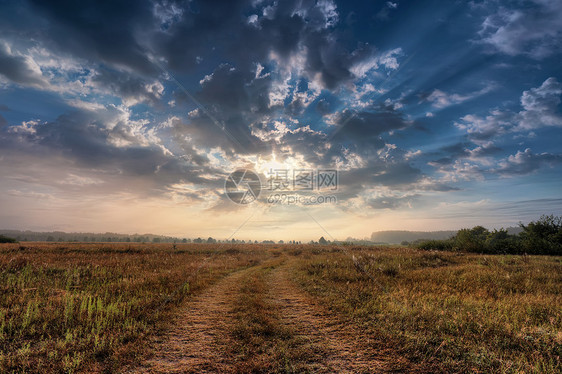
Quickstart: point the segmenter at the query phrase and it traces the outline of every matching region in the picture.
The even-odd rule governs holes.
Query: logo
[[[251,170],[244,169],[240,169],[231,173],[227,178],[225,182],[225,192],[228,198],[233,202],[237,204],[248,204],[254,201],[259,197],[261,190],[261,182],[259,176]]]

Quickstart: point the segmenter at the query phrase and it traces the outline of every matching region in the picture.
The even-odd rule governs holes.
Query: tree
[[[12,238],[2,235],[0,235],[0,243],[16,243],[17,241],[16,239]]]
[[[472,252],[483,252],[485,248],[485,241],[489,234],[489,231],[485,228],[481,226],[476,226],[471,229],[462,229],[458,231],[455,237],[454,242],[456,247],[461,250]]]
[[[518,254],[522,252],[521,247],[521,241],[519,237],[515,235],[509,235],[507,230],[503,229],[493,231],[489,233],[485,241],[485,245],[487,253],[505,253]]]
[[[323,245],[328,244],[328,241],[322,236],[318,241],[318,243]]]
[[[547,215],[543,215],[536,222],[532,221],[527,225],[519,224],[524,229],[520,234],[522,241],[522,246],[526,253],[533,254],[537,254],[562,255],[562,216]]]

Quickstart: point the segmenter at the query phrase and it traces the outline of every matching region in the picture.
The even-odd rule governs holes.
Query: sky
[[[293,0],[141,1],[0,1],[0,228],[42,231],[148,233],[190,237],[291,240],[363,238],[378,230],[445,230],[482,225],[495,229],[537,219],[542,214],[562,215],[562,2],[555,0],[509,1],[373,1]],[[250,175],[257,175],[259,196],[241,203],[231,196],[249,190]]]

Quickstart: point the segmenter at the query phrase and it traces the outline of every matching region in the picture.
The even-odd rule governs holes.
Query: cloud
[[[65,166],[79,169],[103,171],[101,181],[112,175],[118,175],[120,179],[143,180],[145,184],[152,184],[155,191],[164,189],[169,184],[184,181],[197,184],[206,184],[213,190],[218,184],[203,175],[219,175],[223,172],[211,166],[203,151],[197,151],[193,146],[180,148],[177,154],[172,153],[166,146],[157,130],[146,121],[131,119],[131,113],[124,107],[109,106],[99,110],[77,110],[61,115],[53,121],[43,122],[25,123],[19,126],[10,126],[10,133],[4,133],[0,138],[2,149],[1,155],[17,156],[24,160],[33,157],[48,160],[64,159]],[[75,182],[70,184],[77,185],[78,178],[64,179]]]
[[[5,42],[3,44],[0,40],[0,76],[3,76],[12,82],[20,85],[41,88],[46,88],[48,84],[47,80],[43,77],[42,73],[38,65],[30,58],[13,51],[9,45]]]
[[[412,203],[420,198],[422,196],[419,194],[414,194],[410,195],[397,197],[395,196],[384,196],[372,198],[367,200],[368,206],[374,209],[389,209],[393,210],[401,208],[405,206],[412,208]]]
[[[518,113],[516,120],[518,129],[523,130],[529,130],[538,128],[544,126],[551,126],[562,127],[562,116],[559,111],[558,108],[561,101],[560,97],[562,94],[562,85],[553,76],[544,81],[540,87],[531,89],[523,92],[521,99],[521,104],[524,110]]]
[[[375,17],[380,20],[387,20],[389,19],[390,11],[397,9],[399,4],[398,2],[387,1],[385,5],[376,15]]]
[[[519,151],[515,154],[499,162],[499,167],[492,171],[506,177],[530,174],[536,171],[545,165],[551,167],[562,162],[562,155],[558,154],[545,153],[537,154],[534,153],[528,148],[523,151]]]
[[[436,167],[438,173],[442,175],[439,181],[443,183],[453,183],[465,181],[480,181],[484,180],[484,171],[481,166],[474,162],[461,159],[445,159],[445,162],[429,162],[429,165]]]
[[[481,26],[479,33],[482,42],[491,46],[496,50],[502,53],[513,56],[523,54],[535,59],[542,59],[553,54],[559,53],[562,41],[562,4],[559,0],[535,0],[522,2],[523,8],[512,9],[502,6],[496,9],[493,14],[486,17]]]
[[[452,94],[444,92],[438,89],[436,89],[429,94],[425,99],[426,101],[431,102],[433,107],[443,109],[452,105],[460,104],[466,101],[471,100],[478,97],[486,94],[490,92],[496,88],[496,84],[490,84],[478,91],[473,92],[465,94]]]
[[[523,110],[516,112],[505,110],[494,109],[485,117],[470,114],[463,116],[459,122],[455,122],[455,126],[461,130],[466,131],[472,141],[479,142],[487,141],[492,138],[499,135],[511,132],[519,132],[532,130],[545,127],[562,127],[562,116],[558,109],[562,92],[562,86],[555,77],[549,77],[538,87],[523,92],[521,99],[521,105]]]
[[[164,89],[162,83],[157,80],[148,80],[126,72],[114,70],[102,67],[92,76],[91,81],[94,86],[106,94],[119,97],[125,105],[130,106],[140,103],[145,102],[155,105],[159,105]]]
[[[367,58],[361,58],[351,66],[350,70],[356,77],[363,78],[367,75],[368,72],[379,69],[382,66],[390,70],[394,70],[398,69],[399,65],[397,58],[403,53],[401,48],[397,48],[390,50],[383,53],[377,53]],[[358,56],[361,54],[357,51],[353,52]]]
[[[370,110],[354,111],[346,109],[338,113],[333,117],[332,122],[335,127],[334,133],[331,137],[339,144],[353,146],[363,151],[369,152],[382,148],[385,144],[380,135],[392,131],[406,128],[412,124],[401,112],[394,110],[394,108],[386,106],[378,106]]]
[[[115,1],[105,4],[94,1],[88,1],[77,3],[59,1],[47,2],[31,0],[32,7],[29,11],[42,19],[50,21],[38,36],[49,50],[59,51],[63,55],[68,54],[90,61],[95,61],[115,66],[127,67],[144,74],[153,74],[159,71],[150,61],[143,42],[141,30],[145,30],[156,24],[157,19],[153,12],[154,7],[152,1],[144,0],[136,2],[134,8],[126,1]]]
[[[344,168],[360,167],[363,172],[352,175],[361,183],[376,182],[383,185],[406,185],[419,179],[420,171],[404,162],[404,157],[395,150],[387,151],[383,135],[411,125],[397,106],[365,106],[355,114],[349,111],[334,112],[339,106],[333,94],[370,86],[365,82],[383,71],[397,70],[402,51],[399,47],[383,52],[367,43],[348,44],[342,41],[342,31],[336,28],[341,17],[334,1],[289,1],[279,2],[253,2],[243,1],[201,2],[196,9],[188,3],[139,1],[132,9],[127,2],[117,1],[110,5],[96,4],[67,5],[57,2],[32,2],[21,5],[18,11],[33,21],[24,31],[35,36],[31,42],[25,35],[14,32],[9,37],[26,55],[9,54],[9,58],[35,62],[35,71],[44,74],[44,89],[64,95],[65,101],[72,109],[49,120],[27,121],[2,132],[0,141],[11,149],[27,150],[27,159],[65,160],[64,166],[77,169],[60,176],[58,188],[120,189],[125,187],[110,183],[109,179],[117,178],[175,196],[193,194],[191,185],[204,185],[214,193],[220,190],[220,177],[232,166],[247,163],[258,155],[275,153],[281,160],[293,157],[315,166],[333,166],[336,161]],[[332,118],[339,131],[329,141],[324,123],[314,126],[302,120],[310,106]],[[169,69],[178,80],[199,74],[199,85],[187,84],[188,96],[157,65]],[[11,81],[27,79],[27,86],[33,85],[31,70],[9,76]],[[362,185],[348,185],[346,194],[354,195]],[[111,175],[89,176],[87,170],[102,171]],[[250,18],[231,16],[249,12]],[[157,113],[162,108],[175,114]],[[136,104],[150,104],[147,114],[145,107]],[[180,113],[185,106],[190,114]]]
[[[490,157],[502,151],[490,142],[483,146],[479,146],[473,149],[464,149],[461,147],[449,157],[429,162],[430,165],[436,168],[438,173],[443,174],[439,181],[446,182],[475,181],[475,180],[482,181],[488,176],[493,175],[500,175],[504,177],[513,177],[523,175],[531,174],[545,166],[552,167],[562,162],[562,155],[547,153],[535,154],[528,148],[523,151],[519,151],[513,155],[497,160]]]

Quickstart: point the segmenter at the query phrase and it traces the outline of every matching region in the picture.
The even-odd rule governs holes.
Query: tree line
[[[462,229],[449,239],[441,240],[418,240],[412,243],[405,243],[424,250],[458,250],[470,252],[492,254],[530,254],[553,255],[562,255],[562,216],[543,215],[537,221],[533,221],[526,225],[519,223],[522,230],[519,234],[515,235],[508,234],[507,230],[503,229],[490,231],[482,226],[476,226],[470,229]]]

